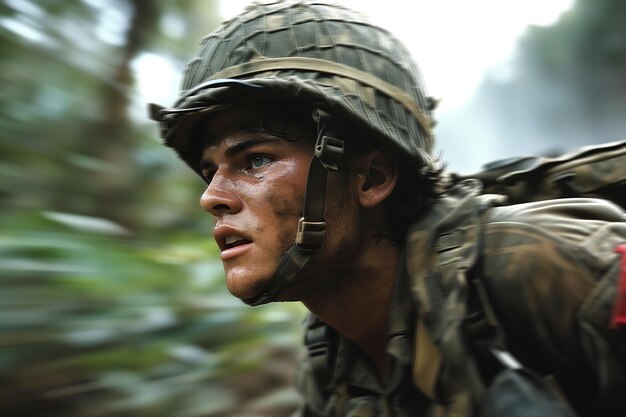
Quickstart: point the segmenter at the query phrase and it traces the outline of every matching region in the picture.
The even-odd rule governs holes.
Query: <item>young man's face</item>
[[[314,132],[310,127],[266,109],[262,104],[247,104],[211,114],[201,133],[204,144],[202,159],[202,171],[210,183],[201,198],[201,206],[214,217],[214,237],[220,248],[229,292],[242,299],[258,296],[272,275],[283,252],[291,246],[295,237],[298,220],[301,216],[308,168],[313,152]]]

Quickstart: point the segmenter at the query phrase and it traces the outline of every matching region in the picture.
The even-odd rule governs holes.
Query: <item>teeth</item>
[[[228,245],[229,245],[243,239],[236,236],[227,236],[225,240],[225,244]]]

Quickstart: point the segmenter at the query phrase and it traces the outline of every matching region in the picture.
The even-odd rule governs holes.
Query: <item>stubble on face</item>
[[[325,239],[321,248],[312,254],[308,263],[295,279],[286,286],[280,295],[280,301],[303,301],[316,297],[332,294],[334,288],[341,285],[344,277],[354,272],[354,262],[360,254],[366,236],[365,229],[360,227],[362,214],[356,197],[349,187],[348,174],[343,172],[332,173],[329,177],[325,207],[325,218],[327,222]]]
[[[260,168],[240,169],[236,166],[219,173],[227,173],[228,177],[215,177],[224,180],[225,188],[215,192],[236,194],[243,204],[237,212],[213,213],[215,222],[232,226],[248,232],[253,243],[250,251],[243,255],[223,261],[229,291],[238,298],[252,298],[266,290],[283,253],[293,244],[296,234],[298,221],[302,214],[306,176],[313,151],[314,133],[305,123],[297,123],[302,117],[291,120],[284,120],[285,114],[290,117],[290,112],[283,112],[280,120],[275,118],[275,108],[271,113],[262,105],[249,105],[226,111],[212,118],[216,123],[208,123],[210,137],[205,143],[205,156],[214,167],[220,162],[230,164],[237,160],[241,161],[237,155],[233,155],[228,149],[239,148],[238,144],[264,137],[273,138],[266,145],[252,146],[242,153],[243,160],[256,153],[269,158],[272,162]]]
[[[293,195],[286,196],[284,192],[280,189],[274,189],[272,193],[264,196],[267,200],[269,206],[273,208],[275,220],[271,226],[266,223],[260,223],[258,229],[260,233],[268,233],[275,235],[285,251],[293,244],[296,236],[298,222],[302,215],[303,211],[304,192],[295,187],[293,189]],[[274,227],[278,230],[268,230],[269,227]]]
[[[293,245],[297,229],[298,221],[302,215],[306,174],[306,166],[301,166],[294,172],[265,179],[261,192],[243,196],[244,208],[239,218],[232,220],[237,224],[240,220],[242,225],[248,224],[252,234],[255,238],[255,250],[260,250],[254,258],[235,259],[231,262],[223,263],[227,274],[227,285],[232,294],[240,298],[247,298],[254,297],[265,291],[280,261],[282,255]]]

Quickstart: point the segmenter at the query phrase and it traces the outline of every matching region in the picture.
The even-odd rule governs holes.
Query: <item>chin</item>
[[[236,273],[235,271],[230,271],[227,275],[227,289],[232,295],[242,300],[248,299],[256,297],[265,291],[268,282],[271,276],[251,276],[247,274]]]

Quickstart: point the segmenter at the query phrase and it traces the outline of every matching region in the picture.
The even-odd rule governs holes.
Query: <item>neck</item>
[[[385,240],[381,240],[372,245],[369,249],[361,252],[358,259],[347,268],[340,271],[334,271],[330,280],[324,280],[334,285],[327,285],[302,301],[306,307],[315,315],[357,346],[367,354],[375,365],[379,377],[385,377],[386,348],[390,317],[390,306],[399,255],[398,248]]]

